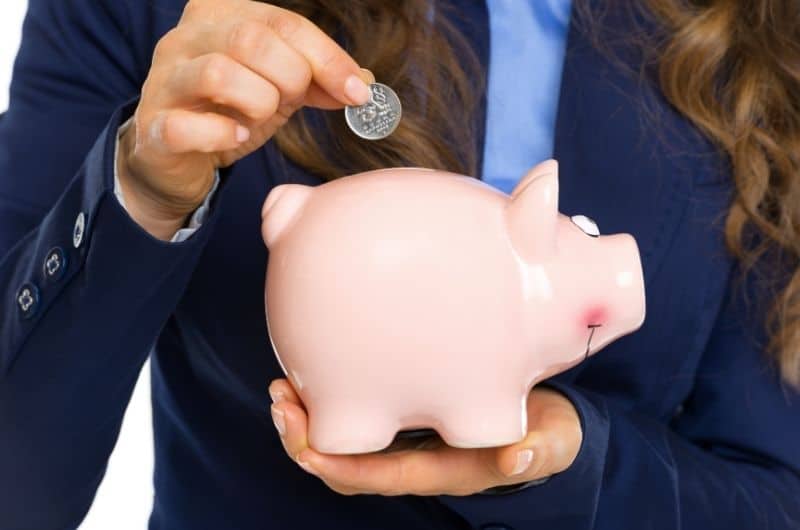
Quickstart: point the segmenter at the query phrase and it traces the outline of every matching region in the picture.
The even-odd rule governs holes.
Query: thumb
[[[548,389],[533,389],[528,400],[528,433],[524,439],[512,445],[497,448],[495,455],[495,463],[497,474],[508,479],[508,483],[516,483],[544,478],[567,469],[575,460],[582,444],[583,436],[579,416],[570,401],[558,392]]]
[[[548,453],[546,446],[542,439],[542,433],[530,432],[521,442],[496,449],[494,464],[496,468],[496,474],[506,480],[509,484],[533,480],[551,475]]]
[[[305,98],[304,105],[317,108],[329,110],[335,110],[343,108],[343,104],[330,95],[316,83],[312,83],[309,88]],[[359,76],[365,83],[370,84],[375,83],[375,77],[369,69],[361,68]]]

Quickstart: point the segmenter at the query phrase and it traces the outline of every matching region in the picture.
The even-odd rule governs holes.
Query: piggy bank
[[[636,241],[628,234],[600,236],[594,223],[585,216],[568,217],[558,212],[558,164],[552,160],[539,164],[524,177],[509,196],[474,178],[419,168],[386,169],[352,175],[313,187],[289,183],[275,187],[264,202],[262,233],[269,251],[265,300],[269,336],[281,367],[308,410],[310,446],[323,453],[367,453],[387,448],[400,430],[433,428],[449,446],[468,448],[507,445],[521,440],[527,433],[526,398],[533,384],[576,365],[613,340],[640,327],[645,313],[643,275]]]

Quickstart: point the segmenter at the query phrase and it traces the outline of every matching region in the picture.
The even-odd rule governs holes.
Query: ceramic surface
[[[526,395],[536,382],[574,366],[612,341],[641,327],[645,313],[644,281],[637,244],[629,234],[596,235],[589,219],[558,213],[558,164],[551,159],[531,169],[509,196],[476,179],[450,173],[414,168],[388,169],[349,176],[314,187],[287,183],[272,189],[264,204],[262,232],[270,253],[266,278],[265,301],[270,339],[284,371],[309,411],[309,444],[326,453],[358,453],[376,451],[388,446],[398,430],[431,427],[450,445],[460,447],[500,446],[521,440],[527,432]]]

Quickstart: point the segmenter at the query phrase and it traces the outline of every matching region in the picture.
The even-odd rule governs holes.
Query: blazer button
[[[513,530],[511,527],[503,524],[495,523],[488,523],[490,524],[485,524],[480,527],[480,530]]]
[[[16,297],[17,304],[23,318],[28,319],[35,315],[39,304],[39,290],[33,283],[25,283],[18,291]]]
[[[62,278],[66,272],[67,264],[67,259],[63,250],[59,247],[55,247],[49,251],[43,263],[43,271],[46,278],[50,280],[56,281]]]
[[[77,217],[75,223],[73,231],[73,244],[75,248],[79,248],[84,240],[85,232],[85,225],[86,221],[84,212],[80,212]]]

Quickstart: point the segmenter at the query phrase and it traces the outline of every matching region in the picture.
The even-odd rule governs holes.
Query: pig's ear
[[[272,189],[265,200],[262,210],[262,233],[266,246],[270,249],[296,218],[310,196],[313,187],[297,184],[283,184]]]
[[[511,241],[517,253],[527,261],[534,262],[547,257],[555,251],[556,229],[558,217],[558,163],[554,160],[548,160],[536,166],[526,174],[513,191],[506,212],[508,229]]]

